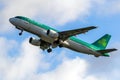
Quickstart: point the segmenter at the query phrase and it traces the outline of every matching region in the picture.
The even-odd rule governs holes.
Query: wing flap
[[[65,31],[59,32],[60,36],[59,38],[63,40],[67,40],[69,37],[73,36],[84,33],[88,32],[88,31],[96,28],[98,27],[93,26],[89,26],[89,27],[77,29]]]

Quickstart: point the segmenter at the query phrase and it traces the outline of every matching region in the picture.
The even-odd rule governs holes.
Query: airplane
[[[70,49],[74,51],[90,55],[94,55],[96,57],[103,56],[108,57],[110,56],[109,53],[118,50],[114,48],[110,49],[106,49],[106,47],[111,37],[111,35],[107,34],[106,34],[96,41],[91,44],[90,44],[79,39],[75,37],[76,35],[85,33],[89,31],[90,30],[97,28],[96,26],[91,26],[83,28],[71,30],[63,31],[59,31],[44,24],[39,23],[33,20],[23,16],[16,16],[14,17],[13,17],[9,19],[10,23],[14,25],[15,27],[21,31],[19,34],[20,35],[22,35],[23,31],[26,31],[35,35],[39,37],[39,39],[36,39],[32,37],[30,37],[29,42],[31,44],[35,46],[39,46],[41,50],[47,50],[48,53],[52,52],[52,48],[60,47],[60,48],[62,47]]]

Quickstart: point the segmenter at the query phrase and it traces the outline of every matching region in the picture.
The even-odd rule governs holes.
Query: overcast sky
[[[25,32],[24,32],[22,36],[18,36],[19,30],[15,29],[15,27],[9,23],[9,18],[19,15],[21,16],[25,16],[37,21],[53,27],[54,28],[62,31],[65,30],[73,29],[85,27],[93,25],[98,26],[98,28],[85,34],[82,34],[78,36],[77,37],[87,42],[91,43],[93,42],[102,36],[107,33],[112,35],[111,41],[110,42],[108,46],[108,48],[114,48],[112,47],[119,49],[120,47],[120,36],[119,38],[120,32],[120,0],[0,0],[0,80],[119,80],[120,78],[120,68],[120,52],[119,50],[110,54],[112,56],[108,58],[104,57],[95,58],[94,56],[79,53],[63,48],[61,49],[57,48],[52,50],[54,51],[50,54],[39,49],[39,47],[34,46],[30,44],[29,43],[29,38],[35,36],[29,33]]]

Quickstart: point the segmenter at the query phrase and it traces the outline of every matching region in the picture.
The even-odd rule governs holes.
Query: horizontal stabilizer
[[[100,54],[108,53],[118,50],[114,48],[112,49],[98,50],[97,52],[102,53]]]

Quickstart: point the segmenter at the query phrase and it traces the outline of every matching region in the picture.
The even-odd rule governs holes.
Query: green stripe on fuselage
[[[49,29],[53,30],[57,32],[59,32],[59,31],[55,29],[50,27],[43,24],[41,24],[37,22],[26,17],[21,16],[17,16],[15,17],[26,21],[32,24],[42,28],[46,30],[50,30]],[[85,42],[73,36],[69,38],[71,40],[79,44],[81,44],[93,50],[99,50],[101,49],[95,46]]]

